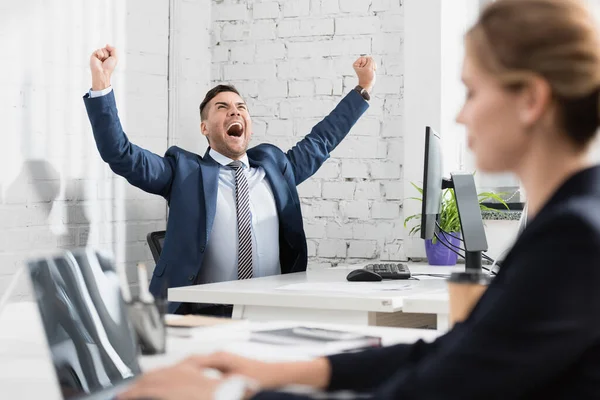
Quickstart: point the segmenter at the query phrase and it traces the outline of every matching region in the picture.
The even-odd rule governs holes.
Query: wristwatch
[[[258,388],[258,384],[254,381],[241,376],[234,376],[224,380],[217,388],[214,394],[213,400],[244,400],[247,396],[257,392]]]
[[[353,89],[355,90],[367,101],[371,100],[370,99],[370,95],[367,90],[363,88],[359,85],[358,85]]]

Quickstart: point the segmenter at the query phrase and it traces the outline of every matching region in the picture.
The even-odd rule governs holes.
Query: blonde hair
[[[507,88],[517,90],[525,85],[532,76],[539,76],[547,81],[558,106],[560,123],[574,142],[581,145],[587,144],[594,136],[600,121],[600,42],[593,17],[583,3],[577,0],[498,0],[485,8],[476,24],[467,32],[466,43],[469,53],[474,56],[479,65],[497,78]]]

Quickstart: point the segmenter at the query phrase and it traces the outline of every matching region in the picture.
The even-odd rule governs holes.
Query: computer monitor
[[[440,215],[443,190],[452,187],[456,201],[464,246],[464,253],[466,269],[472,269],[481,270],[482,264],[482,252],[487,251],[488,247],[474,179],[471,173],[462,172],[452,173],[450,179],[443,179],[442,162],[442,149],[440,136],[431,127],[426,127],[425,136],[425,144],[423,190],[421,222],[421,238],[429,241],[439,234],[438,223]],[[452,247],[450,243],[445,242],[441,236],[442,243]]]
[[[421,220],[421,238],[425,240],[434,238],[436,231],[436,224],[439,218],[443,191],[443,181],[442,158],[441,141],[440,137],[431,127],[426,127],[425,138],[424,170],[423,181],[422,207]]]

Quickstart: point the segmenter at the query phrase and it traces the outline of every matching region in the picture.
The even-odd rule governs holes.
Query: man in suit
[[[150,285],[151,292],[158,297],[165,297],[166,288],[303,271],[307,268],[307,249],[299,199],[296,186],[312,176],[329,157],[331,151],[341,142],[368,107],[369,94],[375,82],[375,61],[369,57],[360,57],[353,65],[358,78],[358,86],[344,97],[333,111],[312,129],[310,133],[286,153],[273,145],[263,144],[248,149],[252,133],[252,122],[247,107],[239,93],[232,86],[220,85],[210,90],[200,106],[201,132],[207,139],[210,147],[203,157],[173,146],[162,157],[135,145],[129,141],[120,124],[110,79],[118,60],[116,48],[107,45],[91,54],[92,87],[84,99],[97,147],[103,160],[108,163],[113,171],[144,191],[163,196],[168,202],[170,209],[164,246]],[[199,312],[209,314],[224,314],[223,308],[198,310],[196,306],[172,302],[167,309],[171,313]]]

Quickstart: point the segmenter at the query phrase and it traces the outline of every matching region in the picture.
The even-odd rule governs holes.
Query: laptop
[[[77,249],[43,258],[31,260],[27,263],[35,298],[39,309],[58,382],[64,399],[112,399],[126,388],[141,372],[138,360],[138,346],[135,332],[122,297],[118,276],[111,259],[91,249]]]

